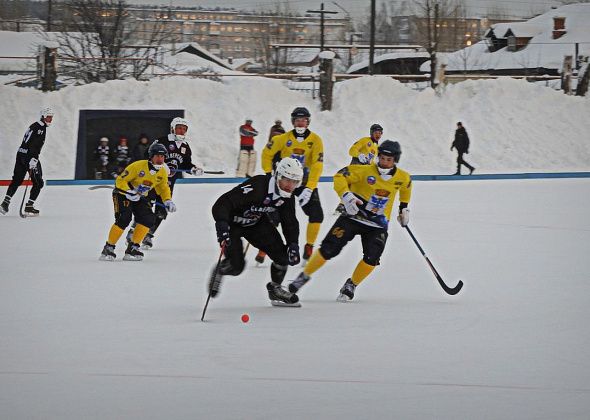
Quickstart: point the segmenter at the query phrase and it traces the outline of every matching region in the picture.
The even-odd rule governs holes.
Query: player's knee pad
[[[154,225],[155,221],[155,216],[152,212],[146,213],[148,212],[137,215],[136,216],[136,222],[145,226],[149,228],[150,228]]]
[[[115,223],[117,226],[124,230],[131,223],[132,217],[132,213],[128,211],[129,212],[122,212],[118,214],[117,215]]]
[[[341,252],[342,248],[339,244],[331,241],[328,241],[324,240],[321,245],[319,251],[321,255],[325,260],[329,260],[333,258],[339,254]]]
[[[220,264],[219,268],[219,272],[224,275],[236,276],[240,274],[244,270],[245,266],[245,261],[246,260],[242,259],[238,261],[233,261],[229,259],[224,259]]]
[[[168,213],[165,208],[162,207],[157,205],[155,213],[156,218],[163,220],[167,218],[167,215]]]
[[[43,179],[41,179],[36,182],[35,181],[36,186],[40,189],[44,187],[45,183]]]
[[[380,254],[379,256],[373,255],[364,255],[363,257],[363,261],[367,264],[372,266],[376,266],[380,264]]]

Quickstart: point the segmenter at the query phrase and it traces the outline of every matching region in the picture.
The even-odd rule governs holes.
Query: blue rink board
[[[483,180],[535,179],[577,178],[590,178],[590,172],[555,172],[553,173],[518,173],[496,174],[481,174],[457,176],[458,175],[412,175],[412,180],[417,181],[460,181]],[[243,182],[246,178],[226,177],[194,177],[177,180],[177,183],[188,184],[235,183],[235,184]],[[83,185],[112,185],[114,180],[47,180],[46,184],[50,186]],[[320,182],[332,182],[332,176],[325,176],[320,178]]]

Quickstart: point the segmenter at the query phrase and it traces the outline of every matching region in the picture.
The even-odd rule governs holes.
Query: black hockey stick
[[[119,189],[112,185],[93,185],[95,186],[91,186],[87,189],[91,190],[104,189],[109,189],[114,190],[125,194],[129,193],[127,191]],[[157,206],[165,208],[167,207],[162,203],[157,202],[153,203]],[[146,198],[142,196],[143,200],[144,199]]]
[[[19,211],[20,218],[26,218],[27,216],[24,211],[24,205],[28,188],[28,182],[27,185],[26,184]],[[29,177],[28,177],[27,181],[31,179],[30,169],[28,172]]]
[[[452,288],[447,285],[444,281],[431,262],[420,245],[410,229],[409,226],[405,226],[405,228],[420,251],[426,260],[433,273],[437,279],[440,285],[445,292],[450,295],[455,295],[461,290],[463,286],[463,281],[459,280],[456,286]]]
[[[204,170],[203,173],[206,174],[225,174],[225,172],[224,171],[220,171]],[[171,169],[171,172],[178,172],[191,173],[191,170],[177,169]]]
[[[225,241],[221,247],[220,252],[220,253],[212,278],[216,277],[216,276],[218,272],[222,257],[224,253],[225,249]],[[207,299],[202,313],[201,320],[203,323],[204,321],[205,313],[206,313],[210,299],[211,299],[211,289],[209,286],[209,291]]]

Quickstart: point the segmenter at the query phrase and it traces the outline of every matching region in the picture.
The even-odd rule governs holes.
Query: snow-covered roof
[[[542,31],[533,36],[526,47],[518,51],[508,51],[506,47],[490,53],[485,41],[481,41],[471,46],[452,53],[438,53],[439,61],[447,64],[447,71],[482,71],[491,70],[536,68],[561,69],[565,55],[573,55],[575,51],[575,44],[578,43],[580,55],[590,55],[590,3],[580,3],[563,6],[540,15],[525,22],[527,28],[531,29],[537,27]],[[565,17],[565,34],[558,39],[553,39],[553,17]],[[494,32],[497,37],[496,28],[501,25],[500,28],[519,28],[524,25],[505,24],[494,25]],[[430,71],[430,60],[421,65],[420,70],[426,72]]]
[[[387,53],[374,57],[374,64],[384,61],[389,60],[401,59],[410,58],[430,58],[429,54],[426,52],[419,52],[411,51],[403,50],[405,51]],[[347,73],[353,73],[368,66],[370,60],[366,59],[352,65],[350,67],[347,71]]]
[[[513,24],[509,27],[502,37],[506,38],[511,35],[521,38],[519,37],[531,38],[543,32],[544,29],[543,26],[531,24],[526,22],[518,22]]]
[[[192,54],[200,57],[212,62],[223,68],[230,70],[233,68],[227,61],[220,58],[215,55],[195,42],[180,44],[177,50],[181,52],[188,52]]]

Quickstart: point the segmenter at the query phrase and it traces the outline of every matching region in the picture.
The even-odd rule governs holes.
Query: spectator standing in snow
[[[475,168],[463,159],[463,154],[468,154],[468,151],[470,142],[469,137],[466,131],[461,122],[458,122],[453,143],[450,150],[456,149],[458,154],[457,161],[457,172],[453,175],[461,175],[461,165],[465,166],[470,170],[469,175],[471,175],[475,169]]]
[[[252,123],[252,119],[247,118],[244,125],[241,125],[239,129],[240,141],[240,149],[238,165],[236,173],[236,177],[250,177],[254,175],[256,163],[256,152],[254,149],[254,137],[258,135],[258,131],[253,128]]]

